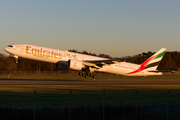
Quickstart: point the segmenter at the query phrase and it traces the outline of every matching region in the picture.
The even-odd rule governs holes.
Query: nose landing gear
[[[17,64],[18,62],[18,56],[13,55],[15,56],[14,57],[16,61]]]

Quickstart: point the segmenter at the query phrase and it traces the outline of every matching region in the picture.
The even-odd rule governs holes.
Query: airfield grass
[[[69,106],[69,91],[67,90],[61,90],[47,93],[43,92],[37,92],[35,96],[36,106],[37,109],[48,108],[68,108]],[[0,108],[33,108],[34,106],[34,96],[33,91],[27,93],[23,92],[2,92],[1,90],[0,95]],[[71,96],[71,106],[72,108],[85,107],[95,108],[99,107],[101,108],[103,104],[103,96],[102,91],[95,90],[87,91],[73,90]],[[135,91],[130,89],[131,90],[106,90],[105,95],[105,106],[113,107],[124,106],[135,106]],[[143,90],[139,90],[137,97],[137,105],[140,106],[163,106],[167,105],[167,95],[166,90],[145,90],[141,89]],[[169,105],[180,105],[180,90],[171,90],[169,96]]]
[[[34,97],[35,99],[35,104],[37,109],[50,108],[69,108],[69,99],[70,97],[69,90],[72,90],[71,97],[71,107],[74,108],[84,107],[97,108],[102,108],[103,102],[103,94],[102,90],[105,89],[105,106],[111,107],[126,106],[135,106],[135,99],[136,97],[135,90],[139,89],[137,96],[137,106],[161,106],[167,105],[167,89],[170,89],[169,98],[169,105],[180,105],[180,84],[109,84],[111,85],[103,84],[98,85],[0,85],[0,108],[34,108]],[[91,78],[85,78],[78,76],[11,76],[8,78],[5,76],[0,76],[0,80],[33,80],[31,81],[40,80],[57,80],[61,81],[68,80],[66,81],[79,80],[87,80],[85,81],[94,80]],[[164,76],[142,77],[134,77],[112,76],[99,76],[95,81],[110,80],[114,80],[112,81],[119,80],[136,80],[140,81],[149,80],[159,80],[157,81],[165,80],[169,81],[170,80],[177,81],[175,80],[180,80],[180,75],[166,75]],[[37,90],[36,91],[35,97],[33,90]]]
[[[169,105],[180,105],[180,84],[125,84],[113,84],[83,85],[0,85],[0,110],[22,110],[26,111],[26,109],[33,110],[34,108],[46,111],[56,109],[64,109],[68,110],[70,104],[71,109],[76,109],[79,111],[72,117],[80,115],[80,116],[84,115],[88,117],[85,113],[81,113],[81,108],[94,108],[102,110],[103,106],[103,90],[105,90],[104,98],[105,112],[114,108],[115,109],[104,114],[106,116],[111,116],[110,119],[115,117],[110,115],[112,111],[118,113],[113,113],[113,115],[125,116],[121,119],[128,119],[128,116],[132,116],[129,119],[135,118],[135,113],[136,97],[135,90],[139,90],[137,94],[137,107],[152,106],[167,106],[167,92],[166,90],[170,89],[169,96]],[[132,81],[137,80],[141,82],[146,80],[157,81],[180,81],[180,75],[167,75],[161,76],[139,77],[128,77],[112,75],[100,76],[94,80],[91,78],[84,78],[76,75],[72,76],[10,76],[8,79],[7,76],[0,76],[0,80],[23,80],[34,81],[39,80],[46,81],[52,80],[52,81],[106,81],[114,81],[125,80]],[[166,111],[138,111],[138,119],[167,119]],[[169,111],[169,119],[176,119],[180,118],[179,111]],[[96,118],[102,119],[102,111],[96,114],[93,113]],[[46,117],[46,114],[41,113],[43,114],[40,118]],[[52,113],[52,116],[59,116],[55,113]],[[73,90],[71,94],[69,94],[69,90]],[[127,109],[123,111],[118,111],[123,109]],[[36,90],[36,94],[34,94],[34,90]],[[68,116],[67,112],[65,115]]]

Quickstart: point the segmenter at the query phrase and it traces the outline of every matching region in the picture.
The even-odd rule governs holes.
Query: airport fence
[[[5,120],[60,120],[58,119],[67,120],[82,120],[86,119],[97,120],[110,120],[129,119],[148,120],[176,119],[180,119],[180,114],[179,116],[180,108],[180,90],[136,90],[131,89],[127,90],[113,90],[109,89],[97,90],[72,90],[50,89],[40,89],[30,88],[30,92],[24,89],[19,91],[13,92],[8,91],[0,92],[0,119]]]

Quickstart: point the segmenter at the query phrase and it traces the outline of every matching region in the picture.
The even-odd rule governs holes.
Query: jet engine
[[[68,65],[68,61],[60,61],[56,63],[55,66],[57,69],[65,70],[69,69]]]
[[[69,62],[69,68],[75,70],[81,70],[83,67],[82,61],[80,61],[71,59],[67,62]]]
[[[63,64],[56,64],[56,66],[55,66],[57,69],[66,70],[68,69],[68,66]]]

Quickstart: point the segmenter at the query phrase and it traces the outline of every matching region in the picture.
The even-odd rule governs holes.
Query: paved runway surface
[[[131,81],[133,80],[129,81],[127,80],[113,81],[97,81],[99,80],[95,81],[94,80],[90,81],[77,81],[71,80],[73,81],[67,80],[62,81],[64,80],[57,81],[59,80],[44,80],[46,81],[40,80],[0,80],[0,85],[92,85],[109,84],[180,84],[180,81],[175,80],[171,81],[163,80],[158,81],[157,79],[157,81],[153,80],[153,81],[149,80],[141,81],[143,80],[139,81],[137,80]]]

